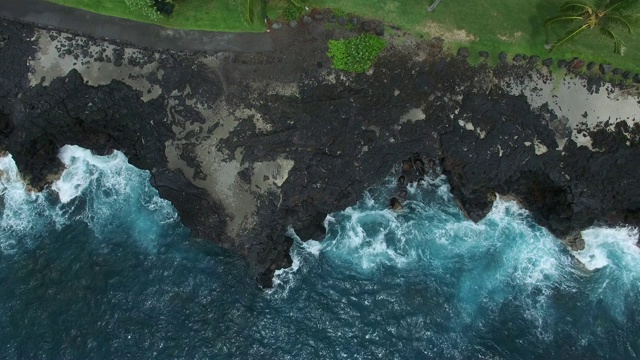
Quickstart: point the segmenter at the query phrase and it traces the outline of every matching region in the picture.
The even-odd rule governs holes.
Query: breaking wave
[[[462,358],[516,359],[521,358],[637,358],[640,353],[640,291],[640,250],[637,246],[638,230],[629,228],[592,228],[584,231],[585,249],[571,253],[514,202],[499,198],[486,218],[477,224],[465,219],[452,198],[444,176],[411,186],[402,211],[391,211],[386,207],[394,189],[394,177],[367,193],[359,203],[325,218],[325,239],[299,239],[291,228],[293,267],[277,271],[274,288],[265,292],[256,288],[250,270],[239,257],[189,236],[178,220],[175,209],[149,184],[149,173],[130,166],[122,152],[100,157],[76,146],[65,146],[58,155],[67,168],[51,188],[39,193],[26,188],[10,155],[0,158],[0,190],[2,210],[0,226],[0,315],[0,358],[91,358],[99,355],[114,358],[259,358],[349,359]]]

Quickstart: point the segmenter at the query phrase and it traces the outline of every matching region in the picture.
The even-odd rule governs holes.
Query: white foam
[[[323,243],[313,240],[309,240],[303,243],[303,245],[304,249],[309,253],[315,256],[316,257],[318,257],[321,252],[323,248]]]
[[[6,253],[15,251],[20,246],[29,244],[19,243],[18,238],[20,234],[27,233],[38,227],[46,216],[43,212],[45,208],[44,199],[41,194],[29,191],[22,180],[17,167],[11,155],[7,155],[0,158],[0,194],[3,198],[4,204],[0,221],[0,250]]]
[[[585,249],[578,251],[574,251],[573,255],[590,270],[594,270],[602,268],[612,264],[632,268],[640,264],[640,249],[637,245],[638,237],[638,229],[625,227],[613,228],[599,228],[595,227],[583,231],[582,235],[585,242]]]
[[[300,268],[302,263],[300,253],[303,248],[303,243],[295,232],[295,231],[290,225],[287,230],[286,235],[290,237],[295,241],[290,251],[290,255],[292,259],[292,264],[290,267],[276,270],[273,279],[273,286],[271,289],[267,289],[267,294],[278,297],[286,297],[291,287],[296,283],[295,279],[295,275]]]
[[[97,156],[87,149],[72,145],[65,145],[60,151],[58,155],[59,159],[65,164],[66,168],[60,179],[53,183],[52,189],[58,193],[59,198],[62,203],[66,203],[78,196],[102,174],[108,173],[115,174],[105,179],[109,182],[105,185],[112,189],[117,189],[124,191],[127,186],[126,179],[117,176],[128,163],[126,157],[120,152],[116,151],[112,154],[108,156]]]
[[[158,197],[148,180],[149,173],[135,168],[129,164],[123,153],[115,151],[109,156],[96,156],[86,149],[75,146],[64,146],[59,153],[59,157],[66,167],[59,180],[52,184],[52,190],[39,193],[27,191],[21,179],[14,161],[10,155],[0,158],[0,194],[5,202],[0,225],[0,247],[4,250],[27,246],[38,237],[33,235],[61,228],[72,221],[84,221],[100,239],[109,238],[122,227],[142,245],[150,249],[156,249],[159,232],[164,230],[161,224],[177,221],[178,214],[168,201]],[[84,201],[73,201],[82,194]]]

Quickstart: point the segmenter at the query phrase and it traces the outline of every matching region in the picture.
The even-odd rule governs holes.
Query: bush
[[[142,14],[155,21],[159,20],[162,14],[166,15],[170,15],[173,11],[173,5],[172,0],[125,0],[126,4],[128,5],[131,10],[141,12]]]
[[[289,3],[283,10],[283,16],[288,20],[295,20],[299,18],[302,14],[304,9],[301,7],[293,3]]]
[[[329,40],[328,45],[329,50],[328,55],[332,60],[334,68],[347,71],[358,73],[366,72],[373,64],[386,45],[386,41],[376,36],[369,34],[365,34],[349,39]]]
[[[166,16],[170,16],[173,12],[174,8],[174,5],[171,0],[154,0],[155,7],[157,12],[161,14]]]

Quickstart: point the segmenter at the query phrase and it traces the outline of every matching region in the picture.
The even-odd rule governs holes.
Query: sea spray
[[[0,157],[0,196],[2,196],[2,212],[0,222],[0,252],[9,253],[35,245],[42,234],[59,227],[66,221],[58,213],[58,211],[47,196],[27,189],[20,175],[17,167],[11,155]]]
[[[590,302],[592,306],[604,307],[621,323],[626,322],[630,306],[635,308],[634,299],[640,298],[640,249],[637,244],[638,240],[638,229],[627,227],[611,228],[593,227],[581,232],[585,242],[584,250],[574,251],[573,255],[581,262],[588,271],[585,275],[592,279],[589,285]]]
[[[136,237],[139,243],[152,248],[159,230],[157,217],[160,224],[177,221],[177,214],[169,202],[158,197],[156,191],[150,185],[148,172],[139,170],[129,164],[126,157],[118,150],[107,156],[99,156],[92,154],[90,150],[67,145],[60,150],[59,157],[66,167],[60,179],[53,184],[52,189],[57,193],[61,203],[83,207],[82,218],[99,236],[106,237],[118,227],[128,226],[132,235]],[[84,193],[83,199],[77,198]]]
[[[114,227],[130,226],[132,235],[138,238],[140,244],[148,246],[154,243],[160,227],[155,224],[171,223],[177,221],[177,213],[169,202],[160,198],[149,182],[149,173],[132,167],[121,152],[115,151],[109,156],[99,156],[92,154],[90,150],[68,145],[60,149],[59,157],[66,167],[59,179],[52,184],[51,188],[41,193],[27,190],[11,154],[0,158],[0,194],[3,198],[4,207],[2,210],[0,251],[12,251],[19,246],[33,246],[41,234],[54,230],[58,231],[72,221],[84,221],[96,232],[108,238]]]
[[[584,231],[586,250],[572,254],[515,203],[499,198],[486,218],[477,224],[466,219],[457,207],[444,176],[407,187],[408,197],[401,212],[386,209],[395,189],[396,174],[365,194],[361,202],[326,217],[327,238],[302,241],[291,228],[293,267],[277,271],[274,290],[262,291],[255,286],[250,269],[240,258],[204,242],[187,239],[188,233],[176,219],[176,212],[149,184],[149,173],[130,166],[119,152],[100,158],[81,148],[69,147],[60,154],[67,168],[54,189],[35,194],[26,190],[10,157],[0,160],[3,212],[0,238],[11,251],[0,250],[0,314],[0,358],[92,358],[97,353],[110,358],[363,358],[405,359],[410,358],[636,358],[640,354],[639,255],[634,242],[638,230],[595,228]]]

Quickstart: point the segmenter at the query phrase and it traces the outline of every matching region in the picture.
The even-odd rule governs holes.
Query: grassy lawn
[[[260,32],[265,30],[264,24],[260,16],[256,16],[255,24],[248,24],[243,21],[242,10],[242,0],[176,0],[174,14],[169,18],[164,18],[156,23],[166,27],[186,29],[244,32]],[[51,2],[83,9],[94,12],[138,21],[155,23],[148,18],[141,14],[130,10],[124,0],[47,0]]]
[[[544,45],[556,39],[564,31],[557,29],[549,31],[543,26],[545,18],[556,14],[563,0],[490,0],[480,1],[458,0],[443,0],[431,14],[426,10],[433,0],[308,0],[314,7],[336,8],[365,17],[381,19],[402,29],[425,38],[436,35],[444,37],[447,45],[452,51],[463,45],[469,47],[474,57],[470,61],[477,61],[477,51],[482,50],[489,51],[493,62],[497,61],[497,54],[503,50],[511,56],[517,54],[538,55],[542,58],[551,56],[555,59],[570,59],[576,56],[589,61],[608,62],[625,70],[640,72],[640,38],[636,34],[630,35],[619,31],[618,35],[624,39],[628,47],[627,53],[623,56],[613,54],[613,44],[599,34],[596,29],[583,34],[572,42],[555,50],[550,56]]]

